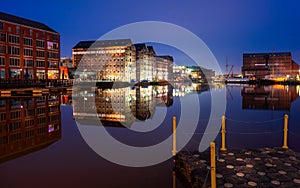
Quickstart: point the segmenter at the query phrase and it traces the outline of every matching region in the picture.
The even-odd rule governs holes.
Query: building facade
[[[41,23],[15,16],[0,12],[0,78],[5,80],[16,79],[20,80],[33,79],[58,79],[59,77],[60,44],[60,34],[49,27]]]
[[[136,81],[140,82],[145,80],[150,81],[154,80],[156,58],[155,57],[155,52],[152,46],[145,46],[147,45],[143,43],[141,44],[135,44],[136,52]]]
[[[156,71],[155,76],[156,74],[156,79],[160,81],[173,81],[173,57],[171,56],[156,56]]]
[[[112,40],[90,41],[82,41],[75,45],[72,50],[72,55],[73,63],[74,67],[76,67],[78,72],[80,72],[80,79],[85,80],[115,81],[126,82],[131,82],[132,80],[136,80],[136,54],[135,47],[132,43],[130,39],[121,39],[119,40]]]
[[[279,76],[296,78],[298,74],[299,76],[299,66],[296,62],[292,60],[292,56],[291,52],[277,52],[275,53],[251,53],[243,54],[243,60],[242,73],[244,77],[254,77],[258,79],[263,79],[267,76]]]

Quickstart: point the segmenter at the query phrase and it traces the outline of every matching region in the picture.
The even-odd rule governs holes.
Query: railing
[[[216,147],[215,142],[211,142],[210,145],[210,157],[211,165],[210,163],[211,181],[211,186],[212,188],[216,188]],[[222,124],[221,129],[221,138],[222,136],[221,142],[221,146],[220,151],[227,151],[226,144],[226,120],[242,123],[250,123],[248,122],[240,121],[231,119],[227,119],[224,114],[221,119]],[[283,143],[281,147],[284,149],[288,149],[288,116],[286,113],[283,118],[278,119],[269,121],[259,122],[255,122],[258,123],[263,123],[276,121],[284,119],[284,121],[283,130],[280,130],[280,132],[283,131]],[[173,120],[173,147],[172,152],[173,156],[175,156],[177,152],[176,143],[177,138],[176,127],[176,118],[174,115]],[[212,134],[210,133],[199,133],[200,134]],[[258,133],[246,133],[249,134],[260,134]],[[267,132],[263,132],[263,134],[265,133]],[[197,133],[193,133],[193,134],[197,134]],[[241,134],[243,133],[238,133]]]

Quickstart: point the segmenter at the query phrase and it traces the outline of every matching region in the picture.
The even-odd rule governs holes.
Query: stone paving
[[[300,153],[297,153],[289,149],[275,148],[262,148],[264,149],[252,150],[229,150],[225,152],[219,152],[217,158],[217,173],[216,177],[217,183],[217,187],[236,187],[240,188],[249,187],[263,187],[267,188],[278,187],[286,187],[293,188],[300,187]],[[210,187],[210,155],[209,151],[201,153],[197,152],[179,152],[175,157],[175,168],[180,174],[184,176],[190,187]]]

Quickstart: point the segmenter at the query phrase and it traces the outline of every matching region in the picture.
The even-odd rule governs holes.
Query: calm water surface
[[[180,101],[184,99],[191,107],[190,112],[192,119],[195,96],[199,99],[200,111],[199,122],[195,133],[186,132],[177,136],[182,138],[192,133],[192,140],[182,149],[190,151],[197,150],[207,125],[211,107],[211,92],[227,91],[227,107],[226,111],[227,137],[227,148],[245,148],[276,147],[282,145],[283,115],[289,114],[289,147],[300,152],[300,130],[299,126],[300,114],[299,86],[224,86],[220,85],[210,89],[199,85],[186,86],[182,85],[175,85],[175,88],[165,87],[133,88],[123,88],[111,90],[99,90],[95,92],[85,91],[76,93],[73,97],[67,94],[63,95],[52,95],[40,97],[14,99],[16,98],[0,98],[0,137],[0,174],[1,178],[0,187],[117,187],[172,187],[174,182],[172,174],[173,160],[171,159],[159,164],[149,167],[134,168],[121,166],[110,162],[97,155],[86,143],[79,132],[74,118],[87,126],[94,126],[93,112],[97,112],[106,130],[116,139],[126,144],[139,147],[148,146],[162,142],[172,134],[172,116],[180,117],[181,105]],[[92,109],[90,104],[96,101],[97,109]],[[214,141],[220,146],[220,134]],[[182,187],[180,180],[175,181],[177,187]],[[221,117],[213,121],[221,124]]]

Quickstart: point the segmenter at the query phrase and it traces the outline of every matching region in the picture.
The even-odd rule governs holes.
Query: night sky
[[[141,21],[160,21],[169,22],[183,27],[194,33],[206,43],[217,59],[224,70],[226,57],[228,55],[229,65],[234,64],[234,72],[239,72],[242,61],[242,53],[247,52],[262,52],[283,51],[291,51],[293,55],[293,59],[300,64],[300,1],[294,0],[289,1],[271,0],[220,0],[200,1],[202,0],[188,1],[155,0],[147,1],[138,0],[114,1],[88,0],[86,1],[56,0],[49,1],[23,0],[7,1],[1,0],[0,11],[44,23],[60,33],[61,37],[61,57],[71,57],[71,49],[79,40],[95,40],[107,32],[120,26],[131,23]],[[170,54],[174,56],[176,64],[191,64],[181,57],[181,54],[171,49]],[[167,54],[166,48],[156,49],[158,54]]]

